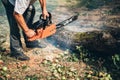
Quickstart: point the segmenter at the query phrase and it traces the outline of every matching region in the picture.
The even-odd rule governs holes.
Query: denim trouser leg
[[[2,2],[4,5],[6,12],[9,24],[10,28],[10,47],[11,53],[14,53],[14,55],[16,51],[21,51],[19,50],[23,47],[22,46],[20,39],[20,35],[19,31],[20,31],[16,21],[13,15],[14,7],[14,6],[10,4],[8,0],[2,0]]]

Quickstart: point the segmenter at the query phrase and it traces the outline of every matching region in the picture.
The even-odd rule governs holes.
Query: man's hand
[[[30,29],[27,31],[25,31],[26,36],[29,38],[34,36],[35,35],[37,34],[33,31],[35,30]]]
[[[46,19],[46,17],[49,17],[49,15],[46,9],[42,11],[43,18]]]

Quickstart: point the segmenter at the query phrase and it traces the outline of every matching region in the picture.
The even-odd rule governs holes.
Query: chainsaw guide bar
[[[36,34],[35,36],[28,38],[29,41],[33,41],[39,39],[45,38],[50,36],[56,33],[56,30],[74,21],[78,19],[79,13],[77,13],[71,17],[57,24],[58,25],[53,24],[51,19],[52,19],[51,13],[49,13],[49,17],[47,17],[45,21],[42,17],[42,15],[40,15],[40,19],[36,22],[33,24],[33,28],[31,29],[35,30]]]

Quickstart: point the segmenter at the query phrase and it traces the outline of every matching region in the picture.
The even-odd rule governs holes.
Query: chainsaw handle
[[[40,23],[42,20],[43,24],[43,31],[46,27],[47,26],[52,23],[51,17],[52,18],[50,11],[49,13],[48,11],[49,17],[46,16],[46,19],[43,19],[43,15],[41,13],[39,20]]]
[[[46,16],[46,19],[47,20],[43,19],[43,15],[41,14],[39,19],[42,20],[47,21],[51,23],[52,23],[51,18],[52,20],[52,16],[50,12],[48,12],[49,16]]]

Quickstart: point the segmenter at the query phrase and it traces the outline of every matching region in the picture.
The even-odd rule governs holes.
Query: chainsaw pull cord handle
[[[45,26],[47,26],[52,23],[52,19],[51,21],[52,16],[50,12],[48,12],[49,16],[46,16],[46,19],[43,19],[43,15],[41,14],[39,19],[43,21],[43,26],[42,24],[43,30],[47,27]]]

